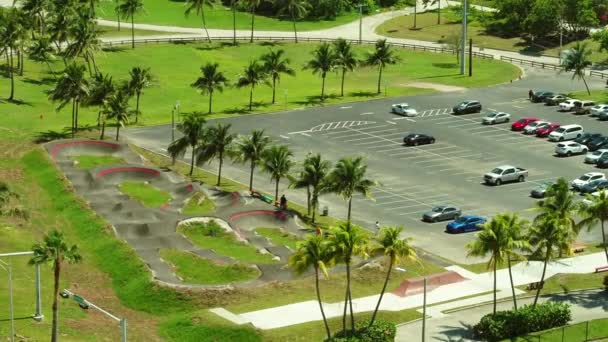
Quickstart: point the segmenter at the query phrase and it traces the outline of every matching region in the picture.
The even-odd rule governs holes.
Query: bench
[[[603,267],[599,267],[595,268],[595,273],[599,273],[608,271],[608,266],[601,266]]]
[[[263,193],[260,197],[261,200],[270,204],[271,203],[273,202],[273,198],[271,196],[264,194]]]
[[[529,283],[527,286],[527,290],[535,290],[542,289],[544,285],[544,282],[532,282],[534,283]]]

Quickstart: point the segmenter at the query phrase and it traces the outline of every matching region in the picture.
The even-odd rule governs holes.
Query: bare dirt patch
[[[436,90],[442,92],[453,92],[464,91],[467,89],[463,87],[462,87],[446,85],[434,83],[426,82],[411,82],[406,84],[405,85],[405,86],[418,88],[431,89]]]

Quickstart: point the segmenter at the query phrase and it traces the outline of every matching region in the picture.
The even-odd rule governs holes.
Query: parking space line
[[[322,136],[336,135],[339,134],[345,133],[349,133],[351,132],[347,129],[350,127],[343,127],[346,129],[342,130],[332,131],[331,132],[323,133]],[[381,125],[376,125],[372,126],[372,125],[359,128],[360,130],[367,129],[372,129],[377,128],[386,127],[389,125],[385,124],[379,124]]]
[[[384,208],[384,210],[389,210],[404,209],[408,208],[417,207],[427,206],[427,204],[414,204],[416,205],[403,206],[387,208]]]

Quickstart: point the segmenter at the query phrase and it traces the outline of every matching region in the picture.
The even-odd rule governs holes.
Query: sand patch
[[[406,86],[418,88],[431,89],[436,90],[442,92],[452,92],[465,91],[467,88],[455,86],[446,85],[434,83],[424,82],[413,82],[406,84]]]

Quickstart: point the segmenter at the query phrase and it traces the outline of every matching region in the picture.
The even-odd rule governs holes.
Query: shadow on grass
[[[209,43],[207,42],[208,43],[203,43],[195,48],[196,50],[205,51],[210,51],[222,49],[226,47],[234,47],[234,45],[230,42]]]
[[[458,74],[460,73],[456,73],[452,74],[448,74],[440,75],[430,76],[420,77],[416,79],[431,79],[438,78],[453,77],[460,76],[469,78],[467,77],[469,76],[465,76]]]
[[[56,81],[56,79],[52,77],[44,77],[40,79],[36,79],[28,78],[27,77],[22,80],[25,83],[36,85],[47,85],[54,84]]]
[[[5,102],[13,104],[20,106],[24,105],[26,106],[33,107],[32,102],[20,99],[6,99]]]
[[[284,42],[276,41],[262,41],[264,42],[259,42],[258,45],[263,46],[272,47],[276,46],[280,46],[284,45]]]
[[[102,48],[102,51],[105,52],[112,52],[110,53],[119,52],[125,52],[129,50],[131,46],[127,47],[127,44],[125,44],[121,46],[111,46]]]
[[[71,128],[67,127],[60,131],[56,131],[50,130],[43,132],[38,132],[34,138],[34,142],[38,144],[45,143],[56,140],[63,139],[67,139],[71,137]]]
[[[234,115],[232,114],[246,114],[254,112],[249,110],[249,106],[248,104],[243,107],[236,107],[227,109],[223,111],[222,112],[222,113]],[[267,108],[269,107],[273,104],[266,102],[256,102],[254,101],[252,105],[252,109]]]
[[[328,96],[327,94],[323,100],[320,95],[308,96],[307,95],[306,100],[296,101],[292,102],[298,105],[319,105],[324,104],[326,100],[340,99],[340,96],[336,94],[329,94]]]
[[[458,64],[456,63],[432,63],[433,68],[434,67],[446,69],[452,69],[458,67]]]
[[[356,92],[351,92],[348,94],[349,96],[358,97],[364,97],[368,98],[371,97],[375,97],[379,95],[376,91],[358,91]]]

